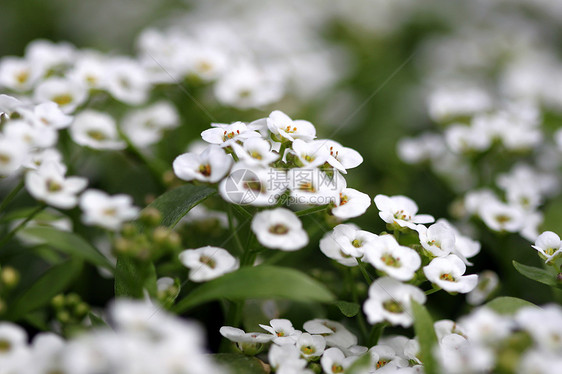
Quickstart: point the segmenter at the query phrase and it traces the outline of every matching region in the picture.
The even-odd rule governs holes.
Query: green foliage
[[[344,301],[337,301],[334,303],[345,317],[353,317],[357,315],[359,313],[360,309],[360,305],[357,303],[350,302]]]
[[[547,285],[555,287],[560,285],[557,279],[557,274],[554,274],[544,269],[539,268],[526,265],[516,262],[518,261],[513,260],[512,262],[514,267],[519,273],[528,278]]]
[[[173,309],[176,313],[182,313],[196,306],[213,300],[226,299],[237,301],[252,298],[278,298],[302,301],[331,302],[335,297],[325,286],[301,272],[293,269],[273,266],[259,266],[255,267],[245,267],[203,284],[194,290],[177,304]]]
[[[213,359],[218,363],[223,365],[228,368],[231,374],[265,374],[269,373],[264,363],[258,359],[254,357],[249,357],[244,355],[231,353],[221,353],[212,355]]]
[[[115,273],[115,295],[136,298],[143,298],[143,290],[146,288],[152,296],[156,291],[156,271],[153,263],[151,262],[140,261],[123,255],[119,255],[117,261],[117,265]]]
[[[527,307],[537,307],[536,305],[525,300],[513,297],[503,296],[505,297],[498,297],[492,300],[485,304],[485,306],[491,309],[500,314],[509,315],[515,314],[520,308]]]
[[[433,354],[433,350],[437,343],[437,339],[434,328],[432,319],[429,313],[425,307],[414,300],[411,300],[414,323],[414,329],[420,345],[420,350],[421,360],[424,365],[425,374],[433,374],[437,372],[437,366]]]
[[[80,272],[83,264],[81,260],[74,258],[61,263],[54,266],[41,275],[31,286],[22,292],[20,296],[9,305],[7,319],[14,320],[19,320],[27,314],[32,311],[48,304],[54,296],[66,290],[71,283]]]
[[[51,227],[30,227],[23,230],[24,233],[43,240],[48,245],[56,250],[89,262],[94,265],[103,267],[114,272],[114,267],[106,257],[84,239],[73,232],[61,231]]]

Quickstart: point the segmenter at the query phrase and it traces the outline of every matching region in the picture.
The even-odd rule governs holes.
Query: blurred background
[[[520,276],[510,263],[513,259],[526,264],[541,266],[529,239],[515,233],[497,233],[462,210],[465,193],[484,187],[505,195],[495,179],[522,161],[559,183],[560,157],[554,135],[561,125],[562,97],[562,62],[560,58],[562,43],[562,3],[557,0],[474,1],[456,2],[441,0],[419,2],[414,0],[258,1],[100,0],[2,0],[0,6],[0,56],[24,56],[27,44],[36,39],[69,42],[81,49],[94,49],[110,55],[131,55],[175,78],[162,95],[174,102],[181,114],[181,126],[167,134],[153,152],[168,165],[213,122],[249,121],[268,116],[273,109],[281,109],[293,118],[307,119],[317,126],[319,138],[332,138],[361,152],[365,163],[348,173],[348,185],[368,194],[408,195],[418,203],[421,212],[450,219],[483,244],[481,253],[474,258],[471,274],[488,268],[498,273],[503,284],[497,294],[521,297],[536,303],[546,303],[554,298],[549,288]],[[268,90],[259,85],[255,104],[230,98],[219,83],[195,81],[175,76],[174,65],[161,62],[165,42],[173,55],[183,47],[173,43],[174,38],[188,39],[200,46],[210,45],[226,54],[222,63],[228,67],[249,62],[263,71]],[[530,105],[541,133],[540,142],[477,152],[457,152],[444,135],[451,123],[468,123],[478,114],[524,107]],[[122,168],[105,169],[103,165],[116,161],[110,156],[103,156],[98,166],[87,165],[97,184],[111,193],[126,190],[141,204],[154,187],[141,170],[123,172]],[[556,187],[542,197],[536,209],[545,213],[535,231],[552,230],[562,233],[562,199]],[[458,297],[439,292],[430,299],[435,317],[458,315],[466,305],[455,301]],[[337,284],[338,278],[322,271],[330,268],[317,249],[310,249],[286,262],[319,264],[315,274]],[[356,222],[364,229],[377,233],[385,229],[374,206]],[[399,140],[430,133],[436,136],[415,147],[403,148],[399,158]],[[86,159],[77,161],[75,169],[86,168]]]

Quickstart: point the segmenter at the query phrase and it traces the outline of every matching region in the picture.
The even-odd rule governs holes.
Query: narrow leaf
[[[162,225],[173,228],[191,209],[212,195],[216,193],[216,190],[203,186],[197,186],[190,184],[186,184],[186,185],[176,188],[161,195],[146,207],[149,208],[157,208],[163,215]]]
[[[414,320],[414,329],[420,345],[420,350],[421,360],[424,365],[424,370],[426,374],[432,374],[437,373],[437,368],[434,356],[433,355],[433,348],[437,343],[437,339],[433,324],[433,321],[429,313],[425,307],[413,300],[411,301]]]
[[[249,357],[241,354],[227,353],[221,353],[212,355],[213,359],[218,363],[229,369],[230,374],[266,374],[270,372],[268,365],[264,363],[260,360],[254,357]]]
[[[485,306],[491,309],[500,314],[508,315],[512,315],[516,313],[520,308],[527,307],[538,307],[534,304],[525,300],[513,297],[498,297],[485,304]]]
[[[51,227],[30,227],[23,230],[26,235],[30,235],[44,241],[48,245],[56,250],[70,255],[71,256],[80,258],[95,265],[114,271],[114,267],[106,257],[84,239],[76,234],[71,232],[61,231]]]
[[[345,317],[353,317],[358,314],[358,313],[360,309],[360,305],[356,303],[344,301],[337,301],[334,303]]]
[[[526,265],[517,262],[517,261],[513,260],[512,262],[514,267],[519,273],[528,278],[547,285],[552,286],[558,286],[556,275],[553,274],[544,269],[539,268]]]
[[[322,284],[299,271],[287,268],[263,265],[255,267],[246,267],[208,282],[195,289],[173,308],[178,313],[182,313],[191,308],[210,301],[224,298],[236,301],[251,298],[280,298],[300,301],[331,302],[334,298],[333,294]]]
[[[79,273],[82,268],[82,261],[75,259],[71,259],[54,266],[48,270],[26,290],[9,306],[8,313],[8,319],[15,320],[20,319],[28,313],[32,311],[48,304],[54,296],[65,291],[74,279]]]
[[[152,262],[142,262],[126,256],[118,255],[117,264],[115,274],[115,295],[120,296],[136,298],[143,298],[144,288],[151,294],[155,294],[156,282],[156,273],[154,265]]]

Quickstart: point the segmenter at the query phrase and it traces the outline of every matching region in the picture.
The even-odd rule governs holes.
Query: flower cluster
[[[227,373],[225,369],[211,360],[204,347],[203,333],[199,325],[194,322],[182,320],[157,309],[149,304],[122,299],[115,302],[111,308],[108,318],[113,328],[97,328],[74,339],[66,340],[53,333],[42,333],[34,337],[33,341],[29,345],[27,334],[23,328],[9,322],[0,322],[0,368],[7,373],[45,373],[57,372],[82,374],[126,372],[130,373],[142,371],[165,373]]]

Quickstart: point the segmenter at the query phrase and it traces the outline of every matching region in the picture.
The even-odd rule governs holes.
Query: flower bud
[[[154,227],[160,224],[162,219],[162,216],[159,210],[155,208],[145,208],[142,212],[141,210],[140,218],[141,222],[142,222],[148,226],[150,226]]]

